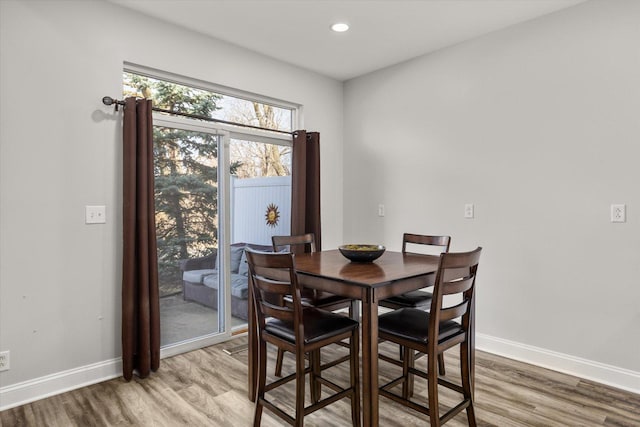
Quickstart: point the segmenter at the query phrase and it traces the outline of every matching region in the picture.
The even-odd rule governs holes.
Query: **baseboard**
[[[68,370],[0,388],[0,411],[25,404],[51,396],[118,377],[122,375],[122,360],[118,358]]]
[[[0,388],[0,411],[69,391],[122,376],[122,359],[118,358],[84,366],[18,383]],[[227,334],[211,334],[213,335],[183,341],[175,345],[162,347],[160,355],[161,359],[230,340]],[[234,331],[234,338],[241,337],[246,334],[246,330]]]
[[[481,334],[476,334],[476,347],[480,350],[583,378],[635,393],[640,394],[640,372],[628,370],[516,342]],[[122,361],[118,358],[73,369],[0,388],[0,411],[28,403],[58,394],[118,377],[122,374]]]
[[[625,369],[569,355],[482,334],[476,334],[476,348],[480,350],[556,371],[597,382],[634,393],[640,394],[640,372]]]

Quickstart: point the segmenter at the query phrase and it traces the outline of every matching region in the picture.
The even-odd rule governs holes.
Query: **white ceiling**
[[[516,24],[578,4],[586,0],[108,0],[128,8],[231,43],[339,80],[346,80]],[[347,33],[334,33],[329,28],[331,24],[338,21],[347,22],[352,27]]]

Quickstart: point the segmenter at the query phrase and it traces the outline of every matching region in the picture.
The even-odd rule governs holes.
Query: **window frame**
[[[224,294],[224,309],[218,311],[218,331],[181,342],[166,345],[161,348],[161,358],[168,357],[230,340],[237,332],[243,332],[246,326],[232,328],[230,285],[231,275],[229,261],[230,257],[231,229],[230,195],[231,191],[230,166],[230,149],[231,139],[245,140],[290,147],[293,147],[293,133],[289,134],[233,125],[211,121],[200,120],[157,112],[153,112],[153,126],[173,128],[189,131],[207,133],[221,137],[218,148],[218,186],[224,190],[219,200],[219,218],[218,222],[219,238],[218,248],[224,268],[222,275]],[[214,93],[262,103],[291,110],[291,127],[301,129],[301,105],[283,101],[268,97],[234,89],[128,63],[124,63],[123,71],[142,75],[152,78],[209,91]]]
[[[254,101],[280,108],[291,110],[291,132],[304,128],[303,124],[302,105],[258,94],[208,82],[201,80],[131,63],[125,62],[122,71],[136,74],[181,85],[189,86],[198,89],[212,92],[216,94],[234,97],[252,102]],[[249,132],[250,128],[244,128],[241,133]],[[229,126],[236,130],[242,125],[236,126]],[[267,134],[278,135],[278,131]],[[220,126],[225,124],[218,123]]]

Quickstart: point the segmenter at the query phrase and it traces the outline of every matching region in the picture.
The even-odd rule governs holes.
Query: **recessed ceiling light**
[[[332,25],[331,28],[334,32],[344,32],[348,30],[349,29],[349,25],[345,23],[336,23]]]

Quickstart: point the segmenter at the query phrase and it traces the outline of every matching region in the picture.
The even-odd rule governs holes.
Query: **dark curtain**
[[[317,250],[322,250],[321,239],[320,200],[320,148],[319,143],[320,137],[318,132],[308,132],[302,130],[294,132],[292,159],[292,171],[291,234],[296,235],[314,232]]]
[[[152,124],[152,102],[145,99],[126,98],[125,103],[123,125],[123,268],[122,291],[122,344],[123,376],[129,382],[135,369],[139,377],[144,378],[159,368],[160,352],[160,333],[159,300],[154,199],[153,141]]]

